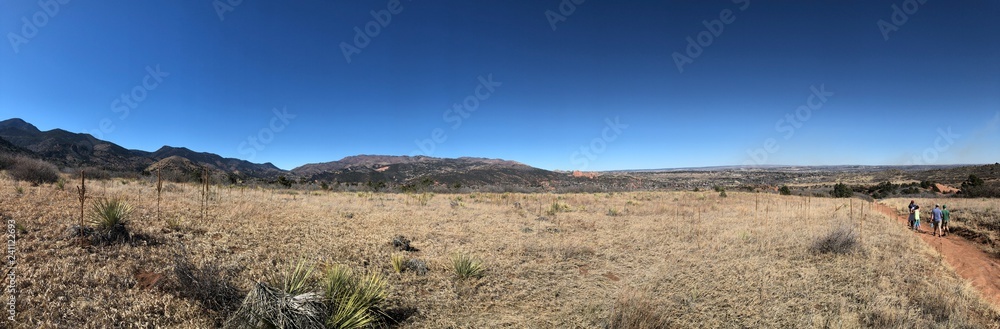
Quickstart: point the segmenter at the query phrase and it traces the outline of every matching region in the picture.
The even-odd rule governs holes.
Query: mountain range
[[[65,168],[88,168],[123,174],[166,172],[177,178],[197,177],[204,170],[208,170],[215,176],[228,176],[235,179],[272,181],[283,175],[294,180],[354,184],[376,182],[399,185],[439,184],[473,186],[491,185],[506,186],[539,186],[587,179],[566,174],[537,168],[513,161],[467,157],[451,159],[422,156],[397,156],[365,155],[349,156],[337,161],[304,165],[289,171],[283,170],[270,163],[259,164],[206,152],[198,152],[182,147],[164,146],[153,152],[127,149],[111,142],[98,139],[88,134],[74,133],[59,129],[44,131],[21,119],[14,118],[0,122],[0,153],[24,155],[41,159]]]

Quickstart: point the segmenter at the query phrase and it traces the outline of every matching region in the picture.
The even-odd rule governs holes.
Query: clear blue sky
[[[470,156],[511,159],[546,169],[605,170],[747,164],[907,164],[994,163],[1000,155],[1000,1],[927,1],[915,8],[902,1],[586,1],[570,8],[571,1],[402,1],[397,8],[388,1],[243,1],[236,6],[215,8],[212,1],[74,1],[44,8],[35,0],[7,0],[0,5],[0,119],[20,117],[44,130],[56,128],[90,133],[128,148],[152,151],[166,144],[261,162],[271,162],[284,169],[359,154]],[[834,93],[822,102],[816,96],[804,122],[778,122],[808,102],[812,87]],[[355,44],[355,26],[364,31],[366,23],[375,36]],[[451,106],[466,101],[475,108],[461,116]],[[384,27],[370,14],[374,11],[392,14]],[[697,43],[699,34],[706,46],[688,53],[689,37]],[[284,109],[295,118],[277,119],[273,109]],[[347,61],[341,44],[359,48]],[[675,53],[691,59],[679,69]],[[479,87],[490,75],[497,87]],[[250,144],[248,136],[267,140]],[[893,5],[903,6],[894,19]]]

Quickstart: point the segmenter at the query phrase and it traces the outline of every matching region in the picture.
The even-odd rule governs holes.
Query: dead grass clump
[[[212,263],[197,266],[185,257],[178,255],[174,257],[174,273],[178,284],[173,290],[181,297],[195,300],[205,308],[216,313],[216,320],[221,322],[222,316],[230,313],[237,309],[244,297],[243,293],[232,284],[229,278],[235,277],[234,269],[225,269]],[[265,292],[256,292],[260,294]]]
[[[325,328],[322,320],[324,312],[322,298],[319,294],[312,292],[295,295],[289,294],[279,289],[273,288],[266,284],[258,282],[253,289],[249,292],[238,310],[225,324],[224,328]]]
[[[642,294],[630,294],[622,294],[615,303],[611,311],[611,315],[608,321],[606,328],[611,329],[644,329],[667,328],[671,327],[671,321],[665,316],[666,312],[648,298]]]
[[[857,251],[860,247],[857,235],[850,226],[840,225],[823,236],[812,245],[813,252],[824,253],[847,254]]]

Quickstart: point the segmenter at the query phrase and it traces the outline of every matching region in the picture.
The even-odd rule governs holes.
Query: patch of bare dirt
[[[943,184],[937,183],[935,184],[938,190],[945,194],[951,194],[956,193],[960,190],[959,189]]]

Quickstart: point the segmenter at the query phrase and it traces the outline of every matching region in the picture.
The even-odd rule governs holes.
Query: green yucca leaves
[[[485,269],[481,261],[463,253],[453,255],[452,260],[453,266],[457,276],[461,279],[464,279],[474,277],[481,277]]]
[[[101,232],[109,232],[119,227],[124,225],[127,218],[134,209],[127,201],[120,197],[107,198],[97,199],[92,206],[92,214],[91,219],[97,230]]]
[[[379,317],[384,315],[380,307],[387,296],[385,279],[376,273],[360,277],[356,275],[346,266],[338,265],[328,269],[323,281],[325,297],[331,302],[332,311],[327,323],[331,328],[364,328],[378,321]]]

